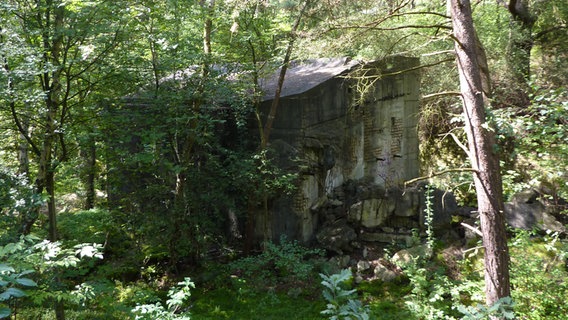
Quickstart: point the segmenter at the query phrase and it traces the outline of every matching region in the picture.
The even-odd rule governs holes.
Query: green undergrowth
[[[209,291],[198,291],[194,294],[196,299],[192,309],[192,315],[194,319],[248,319],[252,320],[275,319],[322,319],[320,312],[325,306],[322,299],[311,299],[304,296],[292,296],[286,293],[269,291],[270,292],[246,292],[247,288],[241,288],[241,290],[237,290],[226,288],[221,288]]]
[[[483,319],[492,312],[514,312],[516,319],[528,320],[551,319],[566,319],[568,294],[566,257],[568,253],[566,241],[557,234],[550,232],[545,235],[517,230],[510,238],[512,299],[495,308],[483,307],[483,252],[479,243],[473,243],[462,259],[456,253],[464,248],[436,246],[433,256],[416,259],[408,264],[398,266],[400,274],[393,281],[367,280],[355,284],[352,279],[346,280],[345,292],[367,313],[370,319]],[[280,244],[270,244],[262,255],[236,260],[230,264],[212,263],[205,265],[203,270],[187,275],[195,279],[195,288],[191,287],[179,298],[180,304],[168,319],[240,319],[247,320],[262,319],[289,320],[332,319],[321,311],[330,310],[329,299],[324,297],[323,275],[333,275],[328,271],[333,269],[319,252],[304,248],[294,242],[282,240]],[[128,282],[116,280],[97,279],[95,273],[95,278],[74,289],[75,303],[67,303],[66,319],[136,319],[133,311],[142,306],[163,307],[167,311],[169,293],[182,278],[170,276]],[[42,293],[28,290],[29,298],[23,298],[17,307],[18,319],[53,319],[53,311],[45,306],[34,305],[33,298]],[[341,299],[337,299],[337,310],[342,306]]]
[[[362,297],[362,300],[370,305],[371,314],[376,315],[378,319],[390,320],[391,319],[414,319],[411,313],[405,308],[403,297],[410,293],[411,289],[409,282],[406,278],[401,277],[392,282],[384,282],[380,280],[365,281],[359,284],[357,288]]]

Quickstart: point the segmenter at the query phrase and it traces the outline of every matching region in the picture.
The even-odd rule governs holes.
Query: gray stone
[[[389,269],[383,265],[379,263],[375,266],[374,270],[374,274],[377,279],[379,279],[384,282],[388,282],[393,280],[397,277],[397,273]]]
[[[395,208],[395,203],[390,199],[367,199],[352,205],[349,211],[349,220],[352,221],[357,222],[361,225],[367,228],[374,228],[383,225],[387,219],[391,216]]]
[[[343,202],[337,199],[333,199],[330,201],[330,205],[334,207],[339,207],[343,205]]]
[[[360,240],[368,242],[394,243],[392,242],[407,244],[412,244],[415,240],[409,235],[397,234],[393,234],[374,232],[376,233],[370,232],[363,232],[359,237]]]
[[[338,267],[339,269],[343,269],[349,266],[350,258],[348,255],[339,255],[337,256],[331,257],[329,261],[331,265]]]
[[[368,254],[368,248],[366,245],[364,248],[363,246],[362,255],[364,258],[367,258]]]
[[[397,197],[396,208],[394,214],[400,217],[409,217],[416,216],[418,213],[420,205],[420,196],[417,192],[412,190],[408,190],[408,191],[401,195]]]
[[[546,212],[542,212],[542,221],[540,226],[542,230],[549,230],[554,232],[565,233],[566,233],[566,227],[560,222],[552,215]]]
[[[432,255],[432,250],[425,244],[420,245],[410,248],[401,250],[394,254],[390,261],[398,265],[406,265],[410,263],[415,259],[425,258]]]
[[[452,215],[458,213],[459,209],[454,195],[450,192],[438,189],[433,189],[431,196],[433,197],[432,202],[433,217],[432,226],[438,234],[443,233],[450,230]],[[424,188],[420,188],[420,196],[421,202],[419,211],[420,215],[420,221],[423,228],[426,221],[426,200],[425,198],[426,194]]]
[[[394,233],[395,231],[395,229],[391,227],[382,227],[381,230],[386,233]]]
[[[417,124],[418,120],[420,73],[416,68],[420,59],[399,56],[369,63],[347,59],[322,59],[291,63],[282,89],[279,110],[271,131],[271,141],[282,141],[273,144],[275,149],[283,148],[276,155],[285,168],[296,163],[297,169],[290,168],[290,172],[299,174],[296,192],[290,199],[288,208],[269,207],[271,215],[257,222],[258,235],[269,234],[274,238],[279,238],[282,233],[305,242],[312,241],[327,212],[317,215],[329,207],[341,208],[333,212],[337,219],[344,214],[343,205],[349,211],[351,196],[358,195],[360,199],[371,200],[361,206],[355,227],[373,228],[383,225],[395,211],[394,199],[380,201],[369,199],[385,197],[384,190],[418,176],[419,172]],[[265,120],[270,111],[279,73],[276,69],[273,75],[267,75],[261,85],[266,94],[259,108],[261,119]],[[356,90],[351,90],[351,78],[359,76],[362,71],[367,75],[392,74],[375,81],[364,100]],[[319,200],[322,195],[332,196],[335,190],[349,180],[358,182],[367,181],[367,185],[356,184],[331,198],[339,200],[322,205]],[[401,209],[400,215],[409,216],[411,211]],[[351,105],[358,100],[361,105]],[[404,69],[409,72],[398,73]]]
[[[360,272],[368,270],[371,266],[369,262],[365,260],[361,260],[357,262],[357,271]]]
[[[564,225],[557,220],[554,216],[548,213],[545,205],[538,200],[538,193],[533,190],[528,190],[519,193],[513,196],[511,202],[505,203],[505,211],[507,222],[511,227],[528,230],[536,229],[543,230],[549,230],[557,232],[565,233],[566,229]]]
[[[317,211],[321,209],[326,203],[328,200],[327,195],[322,195],[324,196],[319,197],[317,201],[313,204],[312,205],[310,209],[313,211]]]
[[[336,223],[322,228],[316,237],[319,243],[325,248],[336,253],[341,254],[345,251],[351,251],[352,249],[351,242],[357,238],[357,236],[353,228],[342,222],[338,222]]]

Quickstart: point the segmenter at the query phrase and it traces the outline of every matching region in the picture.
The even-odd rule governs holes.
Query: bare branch
[[[422,100],[437,98],[441,96],[461,96],[461,92],[453,91],[447,91],[443,92],[440,92],[422,96],[421,99]]]
[[[327,31],[336,30],[356,29],[355,30],[361,29],[376,31],[390,31],[406,29],[441,29],[452,30],[451,26],[438,24],[434,24],[432,25],[404,25],[393,27],[382,27],[366,25],[357,26],[351,25],[353,26],[338,26],[330,29]]]
[[[442,140],[446,138],[448,135],[451,136],[455,143],[469,156],[470,153],[468,148],[464,145],[452,131],[457,128],[454,128],[447,133],[443,135]]]
[[[441,54],[455,54],[455,50],[451,49],[453,50],[445,50],[439,51],[423,54],[420,56],[425,57]]]
[[[307,9],[310,5],[310,0],[305,0],[303,5],[290,32],[290,39],[288,43],[283,63],[280,70],[277,86],[266,121],[263,129],[261,132],[261,148],[265,149],[267,145],[272,128],[277,109],[279,105],[280,97],[287,70],[293,49],[296,38],[296,33],[304,16]]]
[[[469,229],[481,237],[483,237],[483,235],[481,231],[479,229],[472,226],[468,224],[462,222],[461,225],[466,228]]]
[[[478,171],[472,168],[451,168],[453,169],[448,169],[437,172],[433,172],[426,176],[418,177],[404,182],[405,187],[406,187],[417,182],[425,180],[448,173],[453,172],[478,172]]]
[[[449,132],[449,134],[460,148],[469,156],[470,154],[470,152],[466,145],[461,142],[453,132]]]
[[[567,25],[561,25],[553,27],[541,31],[536,34],[534,38],[536,39],[540,39],[541,38],[547,34],[553,32],[563,29],[567,29],[568,27]]]
[[[472,248],[471,248],[463,251],[464,254],[468,252],[477,250],[486,248],[483,246],[477,246]]]
[[[363,75],[359,75],[351,76],[352,75],[343,76],[344,78],[357,79],[372,79],[377,80],[385,77],[398,75],[430,67],[450,61],[454,61],[453,57],[452,59],[446,59],[428,64],[418,65],[418,66],[394,72],[378,74]],[[371,70],[363,66],[356,71],[365,72]]]

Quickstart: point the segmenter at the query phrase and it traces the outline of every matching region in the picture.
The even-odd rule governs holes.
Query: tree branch
[[[421,97],[421,100],[431,99],[436,98],[442,96],[461,96],[461,92],[455,91],[444,91],[446,92],[441,92],[425,95]]]
[[[420,55],[423,57],[431,56],[441,54],[451,54],[455,55],[455,50],[451,49],[453,50],[445,50],[429,53]]]
[[[265,149],[267,145],[269,140],[269,136],[273,125],[280,99],[282,89],[293,48],[296,37],[296,33],[300,25],[301,20],[304,16],[307,9],[310,4],[310,0],[305,0],[304,4],[290,32],[291,37],[289,41],[282,66],[280,70],[277,86],[275,91],[274,98],[272,101],[270,110],[263,130],[261,134],[261,148]]]
[[[437,172],[430,173],[429,175],[415,178],[404,182],[404,186],[406,187],[417,182],[425,180],[451,172],[473,172],[477,173],[478,171],[472,168],[455,168],[451,169],[448,169]]]
[[[429,64],[425,64],[419,65],[415,67],[410,68],[394,72],[387,73],[375,75],[375,74],[367,76],[344,76],[344,78],[370,79],[380,78],[385,77],[398,75],[413,71],[419,70],[425,68],[431,67],[440,64],[451,61],[455,61],[454,60],[453,58],[449,59],[446,59],[435,62]],[[367,69],[363,66],[355,71],[360,71],[369,70],[371,69]]]
[[[539,39],[546,35],[546,34],[559,30],[568,28],[568,26],[564,25],[559,25],[561,26],[557,26],[546,29],[539,32],[534,36],[535,39]]]
[[[327,31],[335,30],[358,29],[370,30],[377,31],[390,31],[406,29],[431,29],[431,28],[451,30],[452,29],[450,26],[437,24],[431,25],[404,25],[393,27],[382,27],[365,25],[361,26],[343,26],[331,28]]]
[[[466,228],[471,230],[472,231],[476,234],[483,238],[483,234],[482,233],[479,229],[472,226],[468,224],[462,222],[461,225]]]
[[[443,135],[442,140],[447,136],[451,136],[454,141],[466,154],[467,155],[469,156],[470,153],[468,148],[460,141],[454,133],[450,131],[450,132],[447,133]]]

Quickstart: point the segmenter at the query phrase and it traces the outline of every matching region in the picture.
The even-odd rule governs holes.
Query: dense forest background
[[[295,190],[294,175],[279,169],[270,158],[270,123],[257,116],[262,96],[260,80],[288,65],[291,60],[345,56],[366,61],[397,55],[420,57],[422,94],[419,132],[422,172],[438,188],[454,192],[461,206],[477,206],[467,149],[467,142],[454,46],[456,41],[446,1],[239,0],[163,1],[6,0],[0,7],[0,318],[29,319],[319,319],[391,319],[512,318],[512,309],[519,319],[564,319],[568,294],[565,234],[543,230],[508,230],[511,265],[512,299],[503,299],[491,307],[483,304],[483,263],[480,243],[468,243],[460,260],[447,258],[452,247],[428,234],[416,242],[428,242],[434,251],[424,257],[391,268],[398,276],[392,281],[352,282],[351,270],[334,267],[329,253],[288,240],[261,243],[249,233],[254,210],[273,197]],[[536,190],[542,203],[565,216],[568,191],[568,4],[562,1],[514,0],[482,0],[471,3],[489,126],[497,140],[494,152],[499,156],[504,200],[526,189]],[[362,91],[372,80],[359,78],[358,87]],[[398,248],[394,245],[384,252],[387,261]],[[250,127],[258,128],[258,136],[250,136]]]

